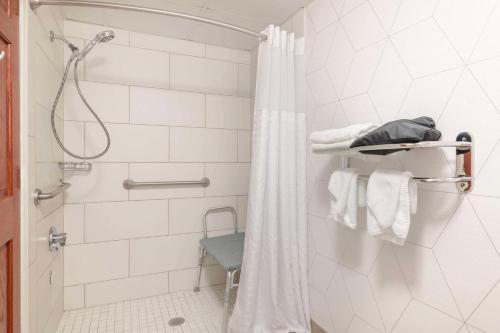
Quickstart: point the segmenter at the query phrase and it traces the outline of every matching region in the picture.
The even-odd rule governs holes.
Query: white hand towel
[[[372,131],[379,127],[374,124],[365,123],[367,124],[357,124],[338,129],[332,129],[320,131],[312,132],[310,136],[311,143],[337,143],[341,142],[348,141],[358,138]]]
[[[367,187],[367,228],[369,234],[392,242],[399,245],[403,245],[408,234],[411,219],[410,215],[416,213],[417,201],[417,186],[415,182],[410,179],[414,176],[410,172],[393,170],[376,169],[370,176]]]
[[[336,222],[344,224],[350,228],[355,229],[357,224],[358,194],[358,170],[354,169],[337,169],[331,175],[328,187],[331,194],[330,211],[330,217]]]

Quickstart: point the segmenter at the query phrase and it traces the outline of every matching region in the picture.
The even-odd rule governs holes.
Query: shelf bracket
[[[474,172],[473,163],[474,165],[473,157],[473,153],[474,145],[472,135],[468,132],[462,132],[458,134],[456,141],[459,142],[469,142],[472,144],[468,147],[466,149],[458,147],[456,149],[456,171],[455,173],[456,177],[469,177],[470,180],[462,182],[456,184],[458,191],[464,193],[470,192],[473,188]]]

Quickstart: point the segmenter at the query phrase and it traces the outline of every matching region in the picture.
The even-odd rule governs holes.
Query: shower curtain
[[[229,325],[229,331],[233,333],[310,332],[307,273],[306,177],[305,171],[306,151],[305,105],[304,42],[303,38],[295,40],[293,34],[289,34],[278,27],[269,26],[266,31],[268,39],[260,44],[258,59],[256,94],[252,141],[251,173],[244,254],[241,276],[235,307]]]

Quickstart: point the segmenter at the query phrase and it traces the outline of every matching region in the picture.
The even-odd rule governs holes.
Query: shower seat
[[[239,233],[237,223],[237,213],[234,207],[228,206],[224,207],[218,207],[207,209],[203,215],[203,230],[204,238],[200,240],[201,252],[200,250],[199,269],[197,283],[194,289],[195,292],[199,292],[202,269],[205,257],[208,254],[213,256],[218,263],[226,269],[226,283],[224,295],[224,306],[221,327],[221,332],[226,333],[227,331],[229,308],[230,292],[232,288],[239,285],[234,281],[236,273],[240,271],[243,255],[245,233]],[[207,228],[207,217],[210,213],[228,211],[232,213],[234,226],[234,233],[222,236],[208,237]]]

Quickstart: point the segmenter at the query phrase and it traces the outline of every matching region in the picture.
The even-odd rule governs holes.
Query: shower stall
[[[298,37],[303,35],[303,13],[298,2],[285,6],[271,18],[244,17],[243,13],[231,15],[221,10],[201,7],[194,1],[187,5],[180,1],[165,5],[158,1],[118,3],[35,0],[25,4],[29,89],[29,128],[26,136],[29,161],[29,186],[27,199],[28,231],[28,290],[26,294],[28,333],[150,331],[221,332],[226,271],[212,256],[206,256],[199,272],[200,242],[204,235],[203,212],[215,207],[228,207],[207,216],[207,237],[216,237],[233,233],[233,211],[239,233],[245,231],[250,175],[255,86],[259,43],[266,41],[268,34],[260,32],[270,23],[283,23],[290,32],[293,25]],[[237,294],[234,288],[230,296],[231,311]],[[192,291],[199,282],[199,292]]]

